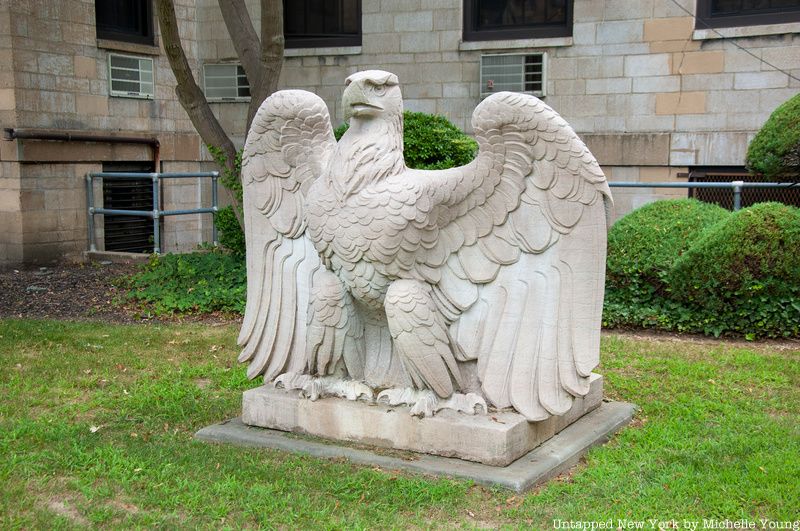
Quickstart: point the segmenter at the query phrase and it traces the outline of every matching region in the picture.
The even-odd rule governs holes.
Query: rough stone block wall
[[[94,2],[79,0],[46,0],[37,2],[0,2],[0,63],[11,67],[0,71],[0,126],[21,129],[46,129],[158,137],[161,144],[160,157],[166,170],[173,162],[183,162],[182,170],[198,171],[203,160],[199,138],[175,94],[175,81],[160,40],[158,24],[154,22],[155,46],[146,46],[96,39]],[[65,257],[77,260],[87,247],[85,175],[88,170],[101,171],[104,162],[152,161],[153,154],[147,147],[115,144],[18,140],[0,142],[0,221],[4,228],[0,237],[0,266],[26,261],[41,262]],[[122,53],[154,58],[154,100],[109,96],[108,53]],[[185,50],[191,66],[198,69],[197,8],[196,0],[176,0],[176,12]],[[169,246],[165,250],[177,251],[196,246],[188,242],[211,234],[206,222],[185,222],[166,220]],[[172,193],[175,204],[196,203],[196,192],[181,188]],[[103,249],[103,216],[96,216],[98,248]],[[185,199],[178,196],[181,190],[191,195]],[[102,194],[97,193],[98,206],[102,203]]]
[[[175,80],[160,44],[158,25],[154,24],[156,46],[147,46],[103,41],[96,38],[94,3],[78,0],[49,1],[41,2],[5,2],[4,15],[0,15],[0,35],[4,35],[3,24],[8,21],[7,38],[13,45],[13,60],[3,64],[13,64],[17,116],[13,123],[6,126],[90,130],[194,133],[194,129],[174,94]],[[109,96],[108,55],[112,52],[149,56],[154,59],[155,99],[149,100]],[[188,59],[193,67],[197,67],[196,20],[194,0],[178,0],[175,5],[178,21]],[[0,91],[0,109],[3,95]]]
[[[407,109],[442,114],[469,133],[471,113],[479,101],[479,62],[481,53],[521,53],[544,50],[548,55],[546,102],[560,112],[580,134],[627,135],[633,143],[640,134],[667,133],[676,135],[667,155],[668,165],[742,165],[748,139],[756,132],[774,108],[800,90],[800,82],[772,69],[758,57],[800,77],[800,24],[793,24],[781,34],[749,36],[747,31],[739,31],[734,42],[750,50],[755,58],[730,43],[694,29],[694,19],[683,10],[695,11],[693,0],[680,0],[678,4],[648,0],[642,2],[575,0],[572,38],[517,41],[461,42],[463,0],[362,0],[363,46],[345,49],[287,50],[280,83],[282,88],[303,88],[319,94],[328,103],[335,126],[343,121],[340,101],[344,77],[360,69],[381,68],[399,74]],[[201,61],[236,61],[215,1],[200,0],[199,43]],[[229,124],[244,134],[243,104],[221,104],[217,110]],[[252,13],[258,13],[257,1],[248,2]]]

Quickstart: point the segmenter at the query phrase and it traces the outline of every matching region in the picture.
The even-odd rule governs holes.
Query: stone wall
[[[48,0],[39,2],[0,2],[0,62],[14,67],[0,72],[0,126],[7,128],[149,137],[158,139],[161,171],[198,171],[210,169],[199,138],[174,93],[175,81],[162,47],[156,22],[154,47],[96,39],[93,1],[73,0]],[[145,145],[24,140],[0,141],[0,224],[0,266],[21,262],[45,262],[60,258],[79,259],[88,246],[86,215],[85,173],[102,170],[103,162],[153,162],[154,152]],[[109,96],[108,55],[114,51],[154,58],[154,100]],[[169,217],[163,220],[164,250],[187,251],[211,237],[210,216]],[[164,182],[162,188],[164,209],[191,208],[210,205],[210,183]],[[176,0],[176,14],[190,66],[198,70],[196,1]],[[97,216],[97,238],[102,250],[103,238],[102,216]],[[98,206],[102,205],[102,194],[97,193]]]
[[[695,11],[694,1],[667,2],[652,0],[632,2],[625,0],[574,0],[573,37],[515,41],[461,42],[462,0],[362,0],[362,47],[300,50],[287,50],[280,87],[311,90],[327,101],[335,126],[342,122],[340,100],[345,77],[358,70],[377,67],[399,74],[407,110],[442,114],[469,133],[471,114],[480,100],[479,69],[481,53],[547,52],[547,103],[561,113],[585,139],[612,180],[648,180],[654,175],[675,181],[692,166],[743,166],[748,142],[778,104],[800,91],[800,82],[774,70],[758,57],[800,78],[800,23],[720,30],[733,39],[726,43],[710,30],[694,30],[694,20],[683,10]],[[215,0],[200,0],[199,53],[203,61],[236,61]],[[656,198],[688,195],[685,190],[615,189],[617,216]],[[217,111],[239,135],[244,135],[244,104],[218,104]],[[257,2],[248,3],[252,13],[257,13]],[[753,56],[736,47],[746,47]]]

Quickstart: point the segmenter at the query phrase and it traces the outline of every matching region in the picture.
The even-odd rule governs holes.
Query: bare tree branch
[[[205,144],[218,147],[224,152],[229,170],[235,172],[236,148],[215,117],[203,93],[196,82],[182,46],[174,6],[172,0],[155,0],[157,15],[166,54],[177,83],[175,90],[180,103],[187,113],[192,123]],[[238,207],[238,200],[231,195],[231,199]],[[240,208],[234,208],[238,218]]]
[[[235,49],[249,80],[254,81],[260,79],[262,70],[261,57],[261,43],[253,25],[244,0],[219,0],[218,2],[221,12]]]
[[[253,117],[264,100],[276,90],[283,61],[284,46],[283,25],[283,0],[261,0],[261,35],[260,40],[255,31],[245,0],[218,0],[224,20],[235,49],[245,71],[250,85],[251,101],[248,109],[247,128],[249,130]]]
[[[283,62],[284,50],[283,15],[283,0],[261,0],[261,53],[260,62],[262,67],[260,77],[255,80],[248,78],[251,82],[251,102],[249,107],[247,124],[248,130],[254,116],[264,99],[274,92],[277,88]]]

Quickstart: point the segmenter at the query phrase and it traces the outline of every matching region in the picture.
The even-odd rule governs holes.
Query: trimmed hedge
[[[669,274],[669,282],[673,296],[704,316],[703,329],[714,333],[735,332],[753,336],[779,337],[800,335],[800,209],[779,203],[762,203],[732,214],[726,222],[711,227],[675,263]]]
[[[616,289],[628,291],[633,300],[647,299],[654,294],[663,294],[666,287],[665,277],[672,265],[706,228],[731,214],[727,211],[715,205],[691,199],[662,200],[649,204],[624,217],[614,224],[608,235],[607,283]]]
[[[608,276],[603,322],[607,326],[642,326],[682,332],[696,332],[712,335],[743,335],[751,340],[757,337],[798,337],[800,333],[800,210],[778,203],[763,203],[732,214],[716,207],[689,200],[654,202],[619,220],[609,233]]]
[[[797,174],[800,170],[800,95],[799,93],[782,104],[773,112],[748,146],[747,158],[747,166],[751,171],[762,174],[771,179],[777,178],[787,173]]]
[[[729,216],[729,212],[717,206],[692,199],[679,199],[654,202],[634,211],[616,222],[612,227],[608,236],[606,291],[604,306],[604,325],[609,326],[629,325],[672,329],[677,326],[682,314],[668,299],[668,287],[666,278],[672,265],[700,235],[705,229]]]

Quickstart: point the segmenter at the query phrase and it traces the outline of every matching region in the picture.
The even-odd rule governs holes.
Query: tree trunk
[[[263,101],[276,90],[282,66],[284,50],[283,19],[283,0],[261,0],[261,35],[260,40],[255,31],[244,0],[218,0],[221,12],[235,49],[247,76],[250,85],[251,101],[248,109],[247,128],[248,132],[254,116]]]
[[[173,0],[155,0],[156,10],[162,37],[166,54],[177,83],[175,90],[180,103],[187,113],[192,123],[205,144],[215,146],[221,149],[225,155],[227,169],[232,172],[236,172],[235,164],[236,148],[215,117],[203,93],[196,82],[182,46],[174,8]],[[234,210],[240,223],[243,227],[239,202],[227,188],[226,190],[236,208]]]
[[[256,112],[263,101],[277,89],[283,62],[285,43],[283,28],[283,0],[261,0],[261,61],[262,69],[260,78],[256,81],[257,89],[254,93],[251,89],[251,102],[248,112],[248,130]]]

